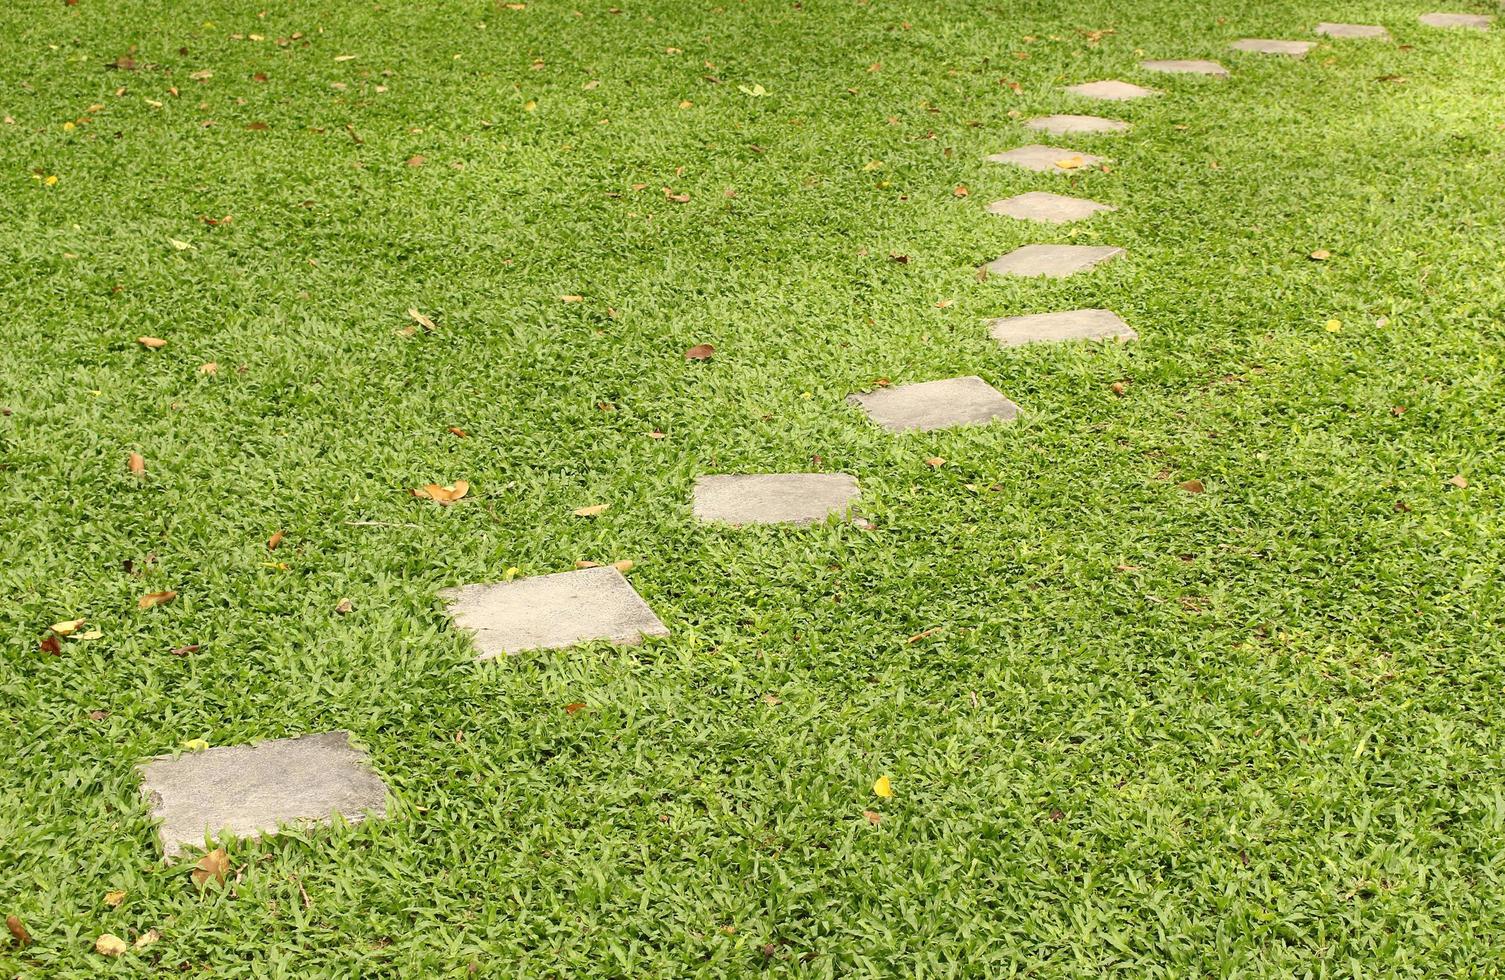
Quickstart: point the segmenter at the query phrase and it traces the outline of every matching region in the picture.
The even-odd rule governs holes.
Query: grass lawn
[[[14,0],[0,8],[0,406],[0,913],[23,921],[34,942],[0,947],[3,976],[420,977],[750,975],[1470,976],[1491,974],[1505,954],[1505,364],[1505,33],[1422,28],[1419,12],[1488,9],[1476,0],[1293,0],[1255,4],[705,0],[361,2]],[[197,894],[182,862],[161,863],[133,765],[196,740],[223,745],[348,728],[393,790],[388,820],[230,843],[233,880]],[[599,643],[478,663],[436,596],[443,587],[620,560],[672,635],[621,649]],[[872,526],[722,529],[693,521],[688,493],[698,474],[810,470],[855,474]],[[851,391],[976,373],[1021,405],[1017,422],[897,437],[844,402]],[[1140,332],[1138,343],[998,347],[983,319],[1087,306],[1113,309]],[[977,266],[1036,241],[1124,246],[1128,257],[1072,279],[978,279]],[[986,203],[1033,189],[1091,197],[1119,210],[1058,228],[987,215]],[[1324,41],[1303,61],[1227,51],[1237,37],[1302,38],[1332,20],[1386,24],[1394,41]],[[1039,174],[983,162],[986,155],[1038,141],[1112,157],[1109,173]],[[1049,112],[1094,112],[1133,122],[1125,135],[1041,137],[1019,121]],[[1089,104],[1063,86],[1114,77],[1162,89],[1154,100]],[[1218,58],[1234,72],[1225,80],[1144,73],[1141,58]],[[94,939],[151,930],[159,942],[107,961]],[[445,508],[408,490],[464,479],[470,494]],[[49,653],[50,623],[88,620]],[[176,600],[144,611],[139,596],[170,589]]]

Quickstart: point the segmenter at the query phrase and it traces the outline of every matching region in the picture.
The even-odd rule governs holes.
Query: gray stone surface
[[[1334,23],[1319,23],[1315,29],[1315,33],[1337,39],[1387,39],[1391,36],[1384,27],[1376,25],[1365,25]]]
[[[1199,74],[1217,77],[1228,77],[1229,71],[1217,61],[1192,59],[1172,59],[1170,60],[1149,60],[1140,62],[1140,67],[1150,71],[1165,73]]]
[[[989,162],[1011,165],[1038,172],[1052,172],[1060,174],[1069,174],[1086,167],[1093,167],[1105,162],[1104,158],[1064,148],[1033,144],[989,156],[985,159]],[[1062,162],[1080,161],[1079,165],[1063,167]]]
[[[1315,46],[1315,42],[1291,40],[1263,39],[1241,39],[1232,43],[1230,47],[1235,50],[1246,52],[1285,56],[1295,58],[1303,58]]]
[[[965,376],[956,378],[894,387],[849,396],[848,401],[862,407],[872,421],[891,432],[926,431],[957,426],[1013,419],[1019,413],[1016,405],[978,376]]]
[[[272,833],[285,824],[329,823],[336,813],[353,824],[369,816],[386,816],[387,786],[370,768],[366,754],[350,745],[347,731],[338,731],[246,745],[225,746],[177,756],[159,756],[138,766],[143,791],[165,855],[175,857],[186,847],[203,847],[206,838],[228,833],[244,838]]]
[[[1000,345],[1008,347],[1040,342],[1110,339],[1137,340],[1137,333],[1116,314],[1106,309],[1083,309],[1069,311],[999,318],[988,321],[990,334]]]
[[[1127,82],[1115,80],[1102,80],[1068,86],[1065,91],[1086,98],[1110,101],[1123,101],[1149,97],[1161,94],[1157,91]]]
[[[1480,30],[1488,30],[1493,20],[1493,16],[1485,15],[1435,12],[1420,15],[1418,19],[1420,23],[1426,26],[1441,28],[1458,28]]]
[[[1058,224],[1082,220],[1102,211],[1115,211],[1114,207],[1089,200],[1050,193],[1034,191],[991,203],[986,207],[987,213],[1025,220]]]
[[[668,635],[668,630],[620,572],[610,565],[503,582],[467,585],[441,592],[453,621],[462,629],[473,632],[479,659],[534,649],[555,649],[595,640],[629,644],[639,642],[643,637]]]
[[[845,516],[860,495],[856,479],[848,474],[796,473],[790,474],[717,475],[699,477],[695,483],[693,509],[696,517],[703,521],[721,522],[734,525],[784,523],[808,524],[822,521],[832,515]]]
[[[1071,114],[1056,114],[1027,120],[1024,124],[1027,128],[1047,132],[1053,135],[1059,135],[1083,133],[1117,133],[1129,130],[1130,123],[1096,116]]]
[[[1038,276],[1053,278],[1064,278],[1126,254],[1123,248],[1108,246],[1058,245],[1028,245],[1020,248],[990,263],[984,268],[993,275]]]

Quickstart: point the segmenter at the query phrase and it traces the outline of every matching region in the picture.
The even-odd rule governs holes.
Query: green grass
[[[17,0],[0,15],[0,340],[0,638],[0,912],[24,919],[35,944],[0,950],[5,976],[419,977],[749,975],[1484,976],[1505,956],[1505,539],[1500,512],[1505,475],[1505,35],[1420,28],[1434,0],[1112,5],[735,0],[569,0],[332,3]],[[222,745],[342,727],[365,745],[395,794],[389,820],[233,844],[234,886],[202,896],[157,854],[132,765],[195,738]],[[597,645],[476,664],[435,597],[444,586],[621,559],[673,635],[626,650]],[[875,530],[697,527],[687,497],[696,474],[815,469],[855,473]],[[854,389],[976,373],[1022,405],[1017,423],[893,438],[842,402]],[[1111,174],[1035,175],[981,159],[1035,139],[1013,116],[1096,111],[1133,121],[1130,135],[1049,141],[1113,156]],[[982,318],[1092,305],[1113,308],[1141,332],[1138,344],[996,348]],[[1067,281],[977,281],[976,266],[1037,240],[1124,245],[1129,258]],[[1046,229],[984,214],[985,202],[1034,188],[1084,194],[1120,208],[1082,225]],[[1386,23],[1396,42],[1325,42],[1303,62],[1226,52],[1235,37],[1303,37],[1319,19]],[[1155,85],[1164,98],[1093,108],[1060,88],[1104,77]],[[1217,57],[1235,71],[1227,81],[1142,74],[1140,57]],[[461,478],[473,491],[450,509],[410,497],[407,488]],[[78,616],[103,636],[38,650],[49,624]],[[152,929],[162,941],[107,962],[92,941]],[[438,332],[401,336],[410,305],[435,318]],[[167,588],[177,601],[141,612],[136,597]],[[685,364],[682,350],[713,342],[711,363]],[[103,67],[134,48],[134,71]],[[596,521],[570,509],[610,502]]]

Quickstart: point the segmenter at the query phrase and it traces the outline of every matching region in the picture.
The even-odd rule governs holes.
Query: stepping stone
[[[1338,39],[1389,39],[1390,35],[1384,27],[1376,25],[1364,25],[1333,23],[1319,23],[1315,29],[1315,33]]]
[[[1032,343],[1109,339],[1136,340],[1138,334],[1116,314],[1105,309],[1083,309],[1070,311],[999,318],[988,321],[989,331],[994,340],[1004,347],[1019,346]]]
[[[987,423],[997,420],[1011,420],[1018,415],[1018,407],[980,377],[965,376],[956,378],[887,388],[849,396],[848,401],[861,407],[873,422],[892,432],[927,431],[963,425]]]
[[[1082,97],[1110,101],[1123,101],[1160,95],[1158,91],[1130,83],[1116,80],[1103,80],[1069,86],[1066,91]]]
[[[1315,42],[1286,40],[1260,39],[1242,39],[1232,43],[1229,47],[1239,51],[1275,55],[1281,55],[1299,59],[1304,57],[1315,46]]]
[[[1140,62],[1140,67],[1146,70],[1165,73],[1180,73],[1199,74],[1226,78],[1229,74],[1227,69],[1216,61],[1191,59],[1193,60],[1152,60]]]
[[[619,644],[636,644],[644,637],[669,635],[666,627],[616,568],[601,566],[498,583],[466,585],[440,592],[457,627],[473,632],[479,660],[534,649],[559,649],[599,639]]]
[[[1024,124],[1027,128],[1048,132],[1053,135],[1060,135],[1074,133],[1093,133],[1124,132],[1130,128],[1129,123],[1096,116],[1067,114],[1057,114],[1027,120]]]
[[[1108,246],[1057,245],[1028,245],[1018,249],[984,266],[993,275],[1038,276],[1053,278],[1064,278],[1126,254],[1123,248]]]
[[[1437,12],[1419,15],[1419,22],[1426,26],[1441,28],[1457,28],[1481,30],[1488,30],[1493,20],[1493,16]]]
[[[986,208],[988,213],[1024,220],[1061,224],[1085,219],[1100,211],[1116,211],[1115,207],[1084,199],[1065,196],[1047,192],[1028,192],[1010,198],[990,203]]]
[[[699,477],[695,483],[693,509],[696,517],[703,521],[721,522],[733,525],[787,523],[808,524],[823,521],[832,514],[845,516],[859,496],[856,478],[846,474],[798,473],[793,474],[719,475]]]
[[[1032,171],[1068,174],[1087,167],[1094,167],[1106,161],[1104,158],[1067,149],[1034,144],[991,155],[985,159],[989,162],[1013,165]]]
[[[280,826],[290,824],[330,824],[337,813],[350,823],[386,815],[387,787],[370,768],[366,753],[351,746],[347,731],[337,731],[245,745],[226,746],[175,756],[159,756],[138,766],[142,785],[164,854],[173,858],[186,847],[203,847],[206,838],[228,833],[245,838],[275,833]]]

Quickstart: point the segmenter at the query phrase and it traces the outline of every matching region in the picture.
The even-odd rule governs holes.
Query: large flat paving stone
[[[1094,167],[1106,161],[1104,158],[1064,148],[1033,144],[989,156],[985,159],[989,162],[1011,165],[1037,172],[1052,172],[1060,174],[1069,174],[1086,167]]]
[[[1163,73],[1184,74],[1198,74],[1217,77],[1226,77],[1230,74],[1225,67],[1216,61],[1196,59],[1171,59],[1167,60],[1149,60],[1140,62],[1140,67],[1146,70]]]
[[[1037,191],[1022,194],[988,204],[986,208],[988,213],[1025,220],[1057,224],[1067,223],[1086,219],[1099,212],[1116,211],[1115,207],[1085,199]]]
[[[1432,27],[1441,28],[1488,30],[1493,20],[1492,16],[1484,15],[1438,12],[1420,14],[1418,19],[1421,24]]]
[[[1315,42],[1294,40],[1262,39],[1249,39],[1236,40],[1230,45],[1232,49],[1245,52],[1284,56],[1298,59],[1304,58],[1315,45]]]
[[[861,407],[873,422],[890,431],[927,431],[957,426],[1013,419],[1018,415],[1018,407],[980,377],[965,376],[956,378],[894,387],[849,396],[848,401]]]
[[[225,746],[177,756],[160,756],[138,766],[143,790],[165,855],[175,857],[186,847],[202,846],[207,838],[229,833],[242,838],[272,833],[286,824],[329,824],[337,813],[350,823],[386,815],[387,787],[371,769],[366,754],[350,745],[347,731],[337,731],[245,745]]]
[[[786,523],[807,524],[822,521],[832,515],[846,515],[860,496],[856,479],[848,474],[797,473],[793,474],[713,475],[698,477],[693,492],[693,512],[699,520],[737,525]]]
[[[1114,133],[1125,132],[1130,129],[1130,124],[1124,121],[1089,115],[1063,114],[1057,114],[1028,119],[1024,124],[1027,128],[1047,132],[1053,135],[1060,135],[1082,133]]]
[[[1337,39],[1389,39],[1390,35],[1383,26],[1324,22],[1317,25],[1315,29],[1315,33]]]
[[[988,321],[990,335],[1002,346],[1009,347],[1034,343],[1108,339],[1135,340],[1138,334],[1115,313],[1104,309],[1083,309],[1069,311],[998,318]]]
[[[1124,101],[1155,96],[1161,94],[1156,90],[1140,86],[1132,83],[1116,80],[1103,80],[1073,85],[1066,88],[1067,92],[1086,98],[1108,101]]]
[[[643,637],[667,635],[669,631],[616,567],[603,566],[496,583],[466,585],[440,592],[454,621],[461,629],[473,632],[479,660],[534,649],[558,649],[598,639],[621,644],[638,643]]]
[[[1035,277],[1064,278],[1125,255],[1125,249],[1110,246],[1058,245],[1026,245],[986,265],[989,274]]]

